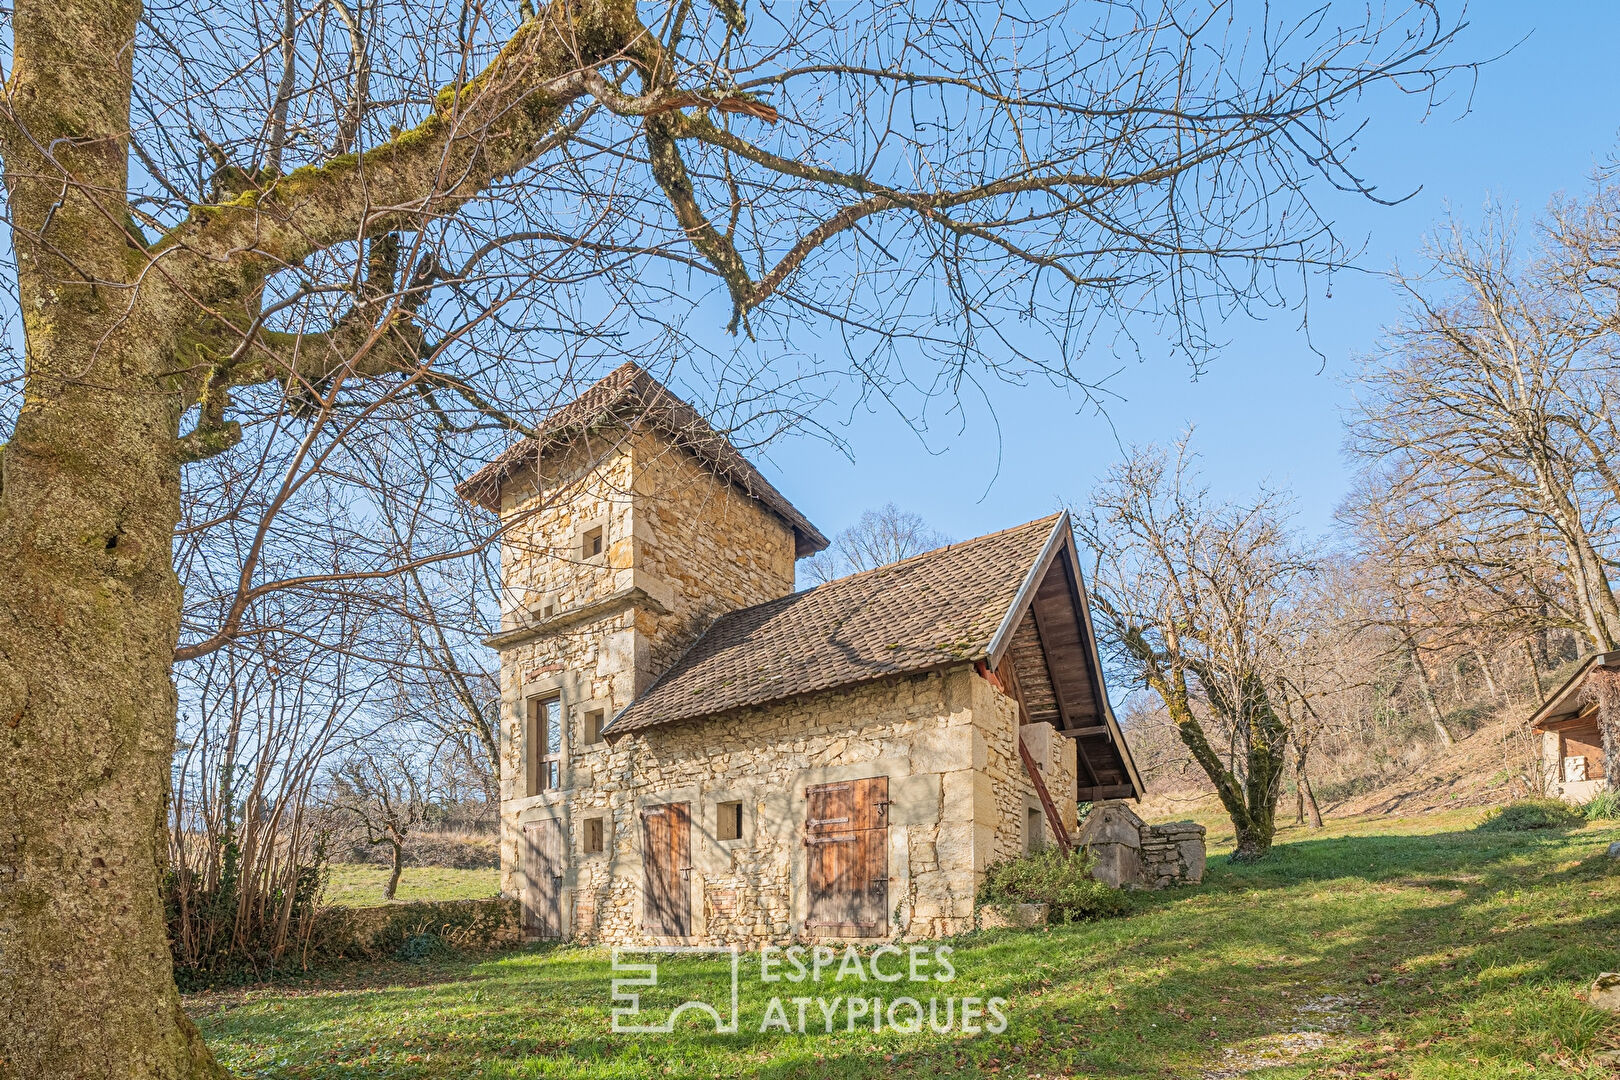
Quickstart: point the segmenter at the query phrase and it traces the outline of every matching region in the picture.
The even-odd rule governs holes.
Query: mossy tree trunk
[[[0,465],[0,620],[0,964],[0,1069],[16,1076],[222,1076],[181,1008],[172,973],[158,878],[167,853],[165,799],[175,735],[176,695],[170,675],[179,632],[180,592],[170,552],[180,513],[177,398],[157,391],[179,323],[160,300],[131,307],[128,283],[146,260],[129,239],[124,208],[133,37],[140,6],[130,0],[97,0],[93,3],[20,4],[16,11],[14,69],[10,90],[17,123],[3,134],[5,169],[27,353],[27,396]]]
[[[352,181],[353,159],[289,175],[250,202],[200,209],[184,225],[154,243],[141,234],[126,208],[134,40],[141,9],[135,0],[24,0],[13,15],[14,64],[0,136],[25,340],[24,403],[0,459],[0,1078],[191,1078],[224,1076],[183,1011],[175,986],[160,887],[167,856],[166,798],[175,743],[181,592],[172,557],[185,461],[230,448],[240,433],[222,414],[230,386],[320,379],[334,364],[361,378],[406,369],[418,360],[410,333],[358,324],[304,337],[299,352],[278,353],[275,335],[263,335],[252,352],[238,349],[267,275],[340,241],[399,227],[370,208],[418,203],[452,211],[487,184],[540,153],[562,105],[584,88],[557,84],[556,76],[580,70],[580,47],[613,50],[633,21],[627,6],[603,4],[560,34],[555,22],[575,18],[566,5],[527,23],[486,74],[395,141],[369,152],[366,190]],[[197,428],[182,435],[182,417],[201,405]],[[360,341],[370,350],[359,363],[346,345]],[[460,183],[439,195],[441,169]]]
[[[1120,638],[1128,653],[1139,663],[1143,683],[1160,697],[1183,743],[1209,779],[1233,825],[1235,837],[1234,861],[1256,862],[1268,855],[1275,836],[1277,807],[1282,791],[1291,730],[1268,699],[1263,678],[1252,671],[1232,680],[1209,664],[1191,660],[1182,654],[1179,637],[1172,625],[1166,635],[1168,645],[1161,653],[1140,630],[1127,630]],[[1216,749],[1194,709],[1188,673],[1197,674],[1210,710],[1233,730],[1241,732],[1244,745],[1241,776]],[[1114,620],[1119,621],[1107,598],[1101,596],[1094,601]],[[1237,688],[1229,692],[1224,687],[1233,682]]]

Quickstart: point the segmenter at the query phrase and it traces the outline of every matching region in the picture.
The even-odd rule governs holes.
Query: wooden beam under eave
[[[1040,639],[1043,659],[1048,679],[1051,685],[1062,728],[1067,731],[1070,727],[1070,716],[1055,669],[1052,664],[1050,644],[1052,636],[1048,631],[1049,621],[1042,618],[1038,601],[1032,599],[1029,610],[1034,620],[1037,633]]]
[[[1094,785],[1088,788],[1082,788],[1077,791],[1077,800],[1083,802],[1094,802],[1112,799],[1128,798],[1135,795],[1135,788],[1129,783],[1109,785]]]
[[[1059,714],[1061,729],[1066,735],[1070,726],[1069,714],[1065,705],[1061,686],[1057,680],[1048,645],[1050,639],[1040,614],[1038,596],[1031,599],[1029,613],[1034,620],[1048,679],[1053,691],[1053,698]],[[1078,763],[1092,785],[1098,784],[1098,777],[1082,746],[1077,741],[1075,749]]]

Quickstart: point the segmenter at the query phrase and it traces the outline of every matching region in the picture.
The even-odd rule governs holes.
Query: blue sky
[[[1325,358],[1311,353],[1292,313],[1228,323],[1225,345],[1201,377],[1172,361],[1129,362],[1109,386],[1118,396],[1103,415],[1043,385],[996,388],[992,401],[999,424],[979,414],[961,431],[938,428],[926,447],[890,414],[862,415],[840,432],[856,454],[853,464],[820,440],[792,438],[772,446],[763,465],[787,496],[830,536],[865,509],[892,500],[960,539],[1025,521],[1082,497],[1125,444],[1170,441],[1188,424],[1195,424],[1206,477],[1217,491],[1238,497],[1264,481],[1295,492],[1301,528],[1327,534],[1352,471],[1342,452],[1342,418],[1352,356],[1368,348],[1398,308],[1387,282],[1372,274],[1337,274],[1330,298],[1312,299],[1312,339]],[[1490,1],[1471,4],[1458,59],[1497,55],[1524,39],[1510,54],[1481,71],[1467,114],[1460,99],[1424,120],[1410,101],[1385,99],[1360,145],[1361,170],[1387,193],[1423,190],[1395,208],[1335,195],[1318,202],[1343,237],[1367,243],[1360,265],[1377,272],[1414,259],[1422,237],[1448,210],[1471,222],[1489,198],[1518,205],[1523,218],[1532,219],[1556,192],[1580,190],[1595,166],[1620,148],[1620,74],[1612,55],[1620,33],[1620,3]]]

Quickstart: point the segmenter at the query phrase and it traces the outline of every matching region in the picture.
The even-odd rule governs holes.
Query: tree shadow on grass
[[[611,1031],[610,972],[606,952],[554,947],[442,972],[439,981],[408,986],[380,971],[375,982],[334,991],[321,1001],[288,1001],[207,1019],[210,1040],[245,1060],[261,1046],[274,1046],[289,1076],[349,1075],[386,1064],[388,1075],[436,1080],[452,1077],[592,1076],[929,1077],[1068,1075],[1095,1077],[1196,1077],[1228,1047],[1291,1024],[1302,1006],[1329,1000],[1346,1018],[1348,1040],[1382,1044],[1468,1043],[1466,1054],[1565,1076],[1564,1065],[1537,1065],[1537,1057],[1579,1056],[1619,1031],[1576,1001],[1571,993],[1605,967],[1620,967],[1620,869],[1604,856],[1609,834],[1501,834],[1458,832],[1300,840],[1278,846],[1272,860],[1245,867],[1213,859],[1207,887],[1133,895],[1131,917],[1033,932],[997,931],[960,940],[954,994],[1006,997],[1011,1027],[1004,1035],[911,1036],[854,1031],[760,1034],[756,1012],[738,1036],[683,1030],[669,1036],[616,1035]]]

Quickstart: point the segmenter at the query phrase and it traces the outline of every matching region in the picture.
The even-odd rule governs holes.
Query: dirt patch
[[[1248,1040],[1222,1049],[1222,1061],[1203,1069],[1198,1080],[1237,1080],[1261,1069],[1292,1064],[1304,1055],[1324,1049],[1337,1040],[1348,1027],[1356,1002],[1352,999],[1337,995],[1321,995],[1296,1005],[1288,1030]]]

